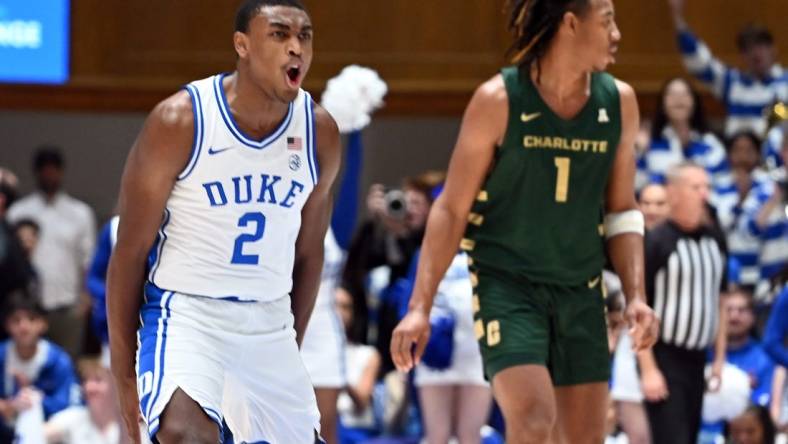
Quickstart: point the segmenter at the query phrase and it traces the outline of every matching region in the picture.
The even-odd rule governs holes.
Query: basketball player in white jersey
[[[319,417],[311,384],[299,356],[298,347],[315,301],[323,259],[323,242],[331,209],[330,189],[339,168],[340,147],[337,128],[330,116],[299,88],[312,60],[312,25],[299,0],[245,0],[238,12],[233,40],[238,57],[236,71],[193,82],[154,108],[128,158],[122,182],[118,242],[109,267],[108,302],[112,368],[118,387],[125,420],[132,431],[141,413],[152,439],[161,443],[220,443],[220,425],[224,419],[238,443],[310,444],[318,440]]]

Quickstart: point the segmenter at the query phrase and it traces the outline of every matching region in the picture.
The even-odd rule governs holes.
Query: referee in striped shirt
[[[645,237],[646,271],[646,290],[649,304],[662,321],[660,337],[653,350],[642,352],[638,357],[647,412],[651,427],[653,444],[695,444],[700,425],[703,395],[706,388],[704,373],[707,347],[715,346],[715,358],[709,388],[719,387],[719,378],[725,359],[725,314],[720,307],[720,293],[726,282],[726,251],[724,235],[712,220],[707,209],[707,200],[710,188],[708,175],[702,167],[691,163],[682,163],[669,170],[667,177],[669,212],[668,219],[648,232]]]

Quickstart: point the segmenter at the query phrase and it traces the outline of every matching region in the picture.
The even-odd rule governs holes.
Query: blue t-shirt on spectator
[[[13,398],[22,388],[14,374],[23,369],[24,377],[28,379],[33,387],[42,393],[43,397],[42,403],[45,419],[65,409],[70,406],[79,404],[81,400],[79,383],[70,357],[62,348],[47,340],[41,339],[38,344],[36,354],[29,360],[23,362],[17,355],[13,341],[8,340],[0,344],[0,366],[3,370],[2,398],[7,399]]]

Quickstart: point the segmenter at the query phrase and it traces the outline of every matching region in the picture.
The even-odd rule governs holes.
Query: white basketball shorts
[[[234,435],[235,442],[264,442],[272,444],[313,444],[319,427],[319,414],[313,389],[300,357],[296,342],[289,296],[284,296],[271,302],[237,302],[199,297],[162,290],[149,283],[146,287],[144,304],[141,309],[142,325],[138,333],[139,345],[137,360],[138,390],[141,411],[153,442],[160,425],[160,417],[175,390],[179,388],[202,407],[208,417],[220,427],[224,419]]]

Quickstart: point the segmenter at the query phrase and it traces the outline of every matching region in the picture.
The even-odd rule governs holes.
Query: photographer
[[[405,276],[414,254],[421,244],[427,217],[432,201],[432,189],[443,180],[443,173],[427,172],[418,176],[404,179],[402,190],[385,190],[383,186],[378,184],[372,186],[367,198],[368,220],[360,227],[350,247],[342,279],[342,287],[352,295],[354,303],[354,316],[357,321],[349,334],[354,342],[367,343],[367,334],[369,323],[369,312],[365,282],[368,272],[376,267],[387,266],[390,270],[389,282],[393,284],[397,279]],[[391,332],[398,321],[396,306],[382,298],[377,309],[377,332],[376,345],[383,359],[382,375],[394,368],[388,351]]]

